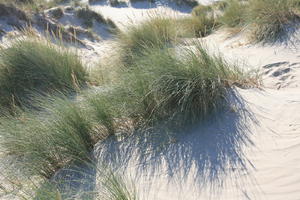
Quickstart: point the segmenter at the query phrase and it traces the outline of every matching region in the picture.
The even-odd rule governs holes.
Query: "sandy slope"
[[[215,51],[221,51],[229,61],[237,60],[259,70],[262,75],[264,86],[260,89],[236,89],[239,97],[233,97],[234,103],[232,110],[222,113],[218,116],[200,124],[198,129],[188,133],[184,133],[169,136],[167,140],[171,144],[159,143],[162,139],[160,134],[146,138],[137,136],[124,142],[109,142],[99,145],[97,152],[100,163],[104,160],[115,160],[114,167],[134,180],[143,199],[169,200],[178,199],[190,200],[207,199],[271,199],[286,199],[295,200],[300,199],[300,149],[300,97],[299,93],[300,75],[300,60],[299,45],[295,38],[292,44],[279,44],[271,46],[266,46],[249,44],[242,36],[228,38],[224,32],[220,31],[204,39],[208,47]]]
[[[238,113],[223,113],[215,120],[200,125],[199,130],[190,133],[174,136],[176,142],[165,148],[153,147],[152,141],[147,143],[152,150],[150,155],[146,152],[141,152],[146,145],[142,144],[138,145],[132,144],[124,146],[119,144],[109,145],[110,153],[113,148],[118,155],[116,159],[125,166],[124,173],[133,178],[140,192],[145,195],[143,199],[214,199],[289,199],[293,200],[300,199],[300,176],[298,172],[300,168],[300,137],[299,133],[300,123],[300,115],[298,111],[300,104],[300,97],[296,88],[282,90],[275,90],[269,89],[262,91],[256,89],[246,90],[237,90],[243,99],[242,104],[237,105]],[[103,152],[99,157],[105,157]]]

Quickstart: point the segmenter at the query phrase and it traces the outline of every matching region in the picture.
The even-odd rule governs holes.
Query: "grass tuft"
[[[87,6],[88,7],[82,8],[77,9],[76,14],[78,18],[82,19],[83,23],[88,27],[93,27],[94,21],[99,22],[97,23],[102,23],[106,24],[106,21],[104,17],[100,14],[92,10]]]
[[[140,53],[144,50],[148,48],[162,48],[176,41],[177,35],[176,25],[174,20],[160,16],[156,16],[150,18],[150,19],[141,23],[137,25],[132,25],[128,27],[128,29],[122,32],[119,32],[118,36],[118,40],[120,51],[121,56],[124,63],[130,64],[133,56],[137,55],[141,55]]]
[[[228,101],[227,97],[232,86],[242,86],[244,87],[256,85],[256,78],[249,76],[237,67],[229,64],[220,56],[210,55],[204,47],[199,42],[195,42],[193,49],[180,47],[180,54],[173,49],[151,49],[144,53],[144,57],[136,58],[134,67],[129,69],[125,77],[123,85],[129,93],[129,97],[131,103],[136,102],[133,113],[140,116],[142,123],[156,125],[163,122],[174,130],[178,130],[188,128],[198,123],[212,113],[227,105]]]
[[[200,5],[196,7],[195,7],[192,12],[192,16],[179,19],[178,20],[180,26],[184,31],[185,34],[190,33],[192,33],[191,37],[202,37],[206,36],[212,32],[217,25],[218,27],[218,23],[215,16],[214,10],[209,6],[204,6]]]
[[[247,14],[246,7],[245,3],[242,3],[238,0],[227,0],[227,5],[224,9],[224,13],[223,14],[220,18],[220,22],[228,27],[239,27],[243,26],[246,22],[246,17],[247,19],[246,12]]]
[[[253,24],[254,29],[253,34],[255,40],[257,41],[274,42],[284,37],[289,33],[289,29],[295,25],[295,23],[299,22],[300,18],[295,12],[294,9],[293,0],[250,0],[249,3],[249,23]]]
[[[22,113],[16,117],[2,117],[0,126],[1,137],[6,139],[1,141],[1,146],[6,154],[11,156],[15,159],[16,163],[25,173],[42,176],[46,178],[50,178],[58,170],[66,166],[73,161],[80,161],[82,162],[91,160],[90,154],[97,139],[97,135],[93,129],[93,125],[84,109],[68,100],[57,98],[50,101],[40,101],[44,103],[39,103],[39,107],[46,110],[42,112],[34,113],[27,111]]]
[[[37,92],[50,93],[54,91],[68,92],[75,91],[80,87],[84,86],[86,79],[86,72],[77,56],[64,48],[56,46],[42,39],[21,39],[16,41],[10,46],[0,50],[0,105],[11,107],[15,105],[19,105],[29,103],[30,98],[29,98],[32,91]]]
[[[225,25],[229,27],[236,27],[241,28],[245,27],[250,29],[252,33],[254,41],[261,42],[274,42],[279,41],[287,37],[292,29],[294,29],[296,23],[299,23],[300,18],[295,8],[295,0],[253,0],[245,1],[231,0],[227,0],[227,5],[225,9],[222,17],[220,17],[220,22]]]

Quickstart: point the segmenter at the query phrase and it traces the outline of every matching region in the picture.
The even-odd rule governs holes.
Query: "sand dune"
[[[194,200],[205,199],[238,200],[245,199],[292,200],[300,200],[300,137],[300,44],[297,32],[292,40],[272,45],[251,44],[243,34],[235,36],[228,36],[227,31],[221,30],[201,40],[212,50],[212,52],[223,54],[229,62],[243,63],[245,67],[260,70],[263,85],[259,88],[246,89],[236,88],[231,97],[233,104],[230,110],[222,112],[201,123],[193,131],[186,133],[163,135],[159,133],[141,136],[137,134],[123,141],[111,139],[96,145],[95,154],[99,164],[109,163],[114,170],[132,179],[142,200]],[[91,8],[114,20],[120,25],[145,19],[152,12],[160,12],[162,8],[159,4],[151,7],[139,3],[134,6],[114,8],[106,5],[94,4]],[[110,46],[110,39],[99,42],[86,41],[87,47],[81,49],[81,55],[86,63],[94,64]],[[171,7],[163,10],[171,15],[187,16],[187,11],[183,10],[175,11],[177,9]]]

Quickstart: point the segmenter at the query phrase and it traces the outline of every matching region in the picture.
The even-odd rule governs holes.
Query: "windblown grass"
[[[16,165],[20,165],[21,169],[26,173],[39,175],[44,177],[49,178],[58,170],[64,167],[74,161],[80,161],[82,162],[91,160],[90,154],[97,139],[96,131],[93,128],[93,122],[87,117],[89,116],[81,106],[60,98],[38,105],[46,111],[35,113],[25,112],[16,117],[2,117],[0,127],[1,131],[1,146],[6,154],[12,156],[17,160]]]
[[[40,39],[20,39],[9,46],[0,50],[0,105],[10,107],[16,105],[29,103],[28,99],[32,91],[37,92],[41,91],[44,93],[50,93],[54,91],[68,92],[75,91],[84,85],[86,80],[86,72],[81,62],[76,55],[61,47],[56,46],[47,41]]]
[[[135,65],[124,75],[125,79],[123,84],[132,99],[129,101],[133,104],[135,101],[134,113],[139,115],[143,122],[141,123],[156,125],[163,122],[174,130],[178,130],[188,128],[198,123],[209,115],[217,111],[228,104],[228,96],[229,92],[233,86],[240,86],[247,87],[256,85],[256,78],[246,74],[236,66],[228,64],[221,56],[215,55],[210,55],[200,43],[194,42],[195,48],[191,49],[181,47],[179,55],[174,49],[154,49],[144,52],[144,57],[136,58]]]
[[[114,105],[113,98],[108,95],[102,94],[94,95],[92,95],[87,98],[89,105],[91,108],[91,113],[94,113],[96,119],[99,123],[99,124],[98,128],[102,129],[103,132],[107,133],[107,135],[114,135],[116,132],[117,127],[116,126],[116,121],[115,121],[117,117],[120,117],[120,112],[117,108],[119,107],[116,105]]]
[[[232,0],[228,0],[223,16],[220,18],[221,24],[222,23],[229,27],[244,27],[248,28],[252,33],[254,41],[263,42],[275,42],[282,39],[282,38],[286,38],[291,30],[300,19],[295,8],[295,0],[254,0],[244,1]]]

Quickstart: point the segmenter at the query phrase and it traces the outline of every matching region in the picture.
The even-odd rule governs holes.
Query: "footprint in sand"
[[[264,69],[267,69],[275,67],[280,67],[278,66],[289,64],[289,62],[276,62],[278,63],[274,63],[263,66]]]
[[[269,64],[262,67],[263,69],[263,73],[262,73],[265,86],[278,89],[284,88],[290,86],[295,76],[294,75],[296,69],[300,67],[300,63],[293,63],[287,62],[283,61],[285,62],[278,62]]]

